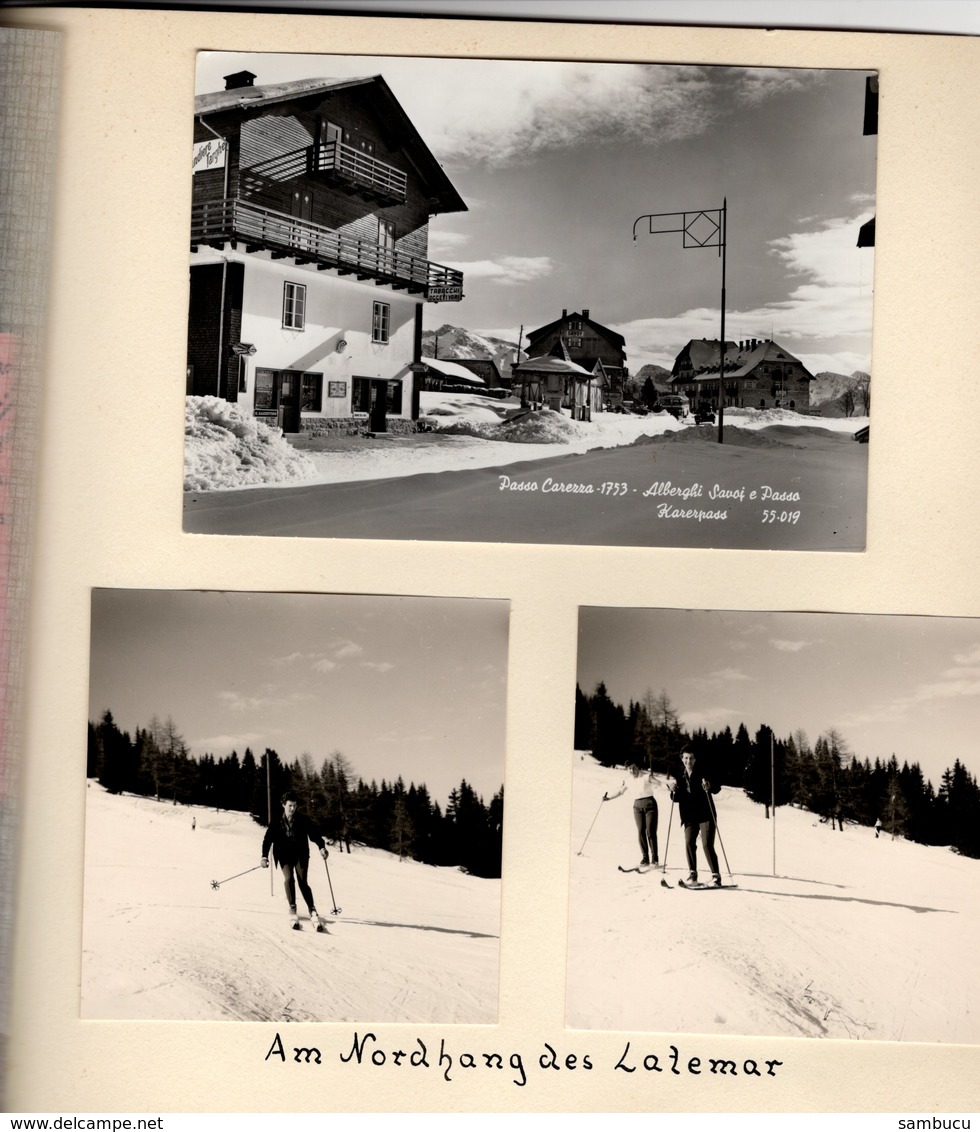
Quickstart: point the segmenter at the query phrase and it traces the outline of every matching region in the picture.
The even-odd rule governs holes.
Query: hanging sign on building
[[[460,301],[463,299],[463,292],[461,284],[430,284],[427,289],[426,298],[431,302]]]
[[[193,173],[224,167],[226,159],[227,147],[227,142],[223,140],[212,139],[194,144],[194,150],[192,167]]]

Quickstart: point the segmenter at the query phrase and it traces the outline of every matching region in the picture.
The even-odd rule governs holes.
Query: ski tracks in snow
[[[351,918],[326,913],[327,933],[317,933],[303,912],[303,931],[291,931],[278,870],[241,871],[257,861],[262,831],[247,815],[195,810],[196,828],[187,809],[148,799],[108,795],[94,784],[88,789],[82,971],[82,1017],[90,1019],[289,1021],[493,1024],[497,1019],[500,882],[465,876],[455,869],[429,867],[366,848],[332,859],[333,886]],[[311,886],[322,905],[328,896],[325,874],[311,869]],[[209,878],[240,876],[213,890]]]
[[[697,897],[675,886],[683,872],[684,852],[675,814],[667,857],[670,891],[659,886],[660,874],[622,874],[616,867],[635,847],[635,830],[628,809],[613,802],[596,813],[596,800],[619,785],[623,772],[574,755],[566,1017],[573,1028],[757,1035],[862,1040],[976,1043],[980,1037],[980,1019],[971,1004],[980,1001],[980,972],[971,951],[980,931],[980,910],[976,897],[979,864],[940,848],[875,838],[872,830],[854,826],[833,833],[802,811],[780,808],[775,828],[741,791],[724,787],[718,798],[719,825],[739,889]],[[661,856],[670,804],[665,790],[658,788]]]

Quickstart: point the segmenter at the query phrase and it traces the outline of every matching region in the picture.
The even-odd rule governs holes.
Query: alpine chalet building
[[[747,407],[762,409],[780,407],[803,412],[810,406],[810,383],[815,379],[799,359],[771,339],[750,339],[743,341],[725,341],[724,406]],[[708,404],[717,409],[720,395],[720,340],[690,340],[675,358],[671,379],[672,390],[687,396],[692,405]]]
[[[569,360],[590,373],[601,374],[601,380],[607,383],[606,399],[611,406],[622,404],[623,384],[629,374],[625,349],[625,338],[591,318],[589,309],[570,312],[566,308],[559,319],[527,333],[526,357],[547,357],[561,343]]]
[[[420,373],[423,304],[462,299],[462,273],[428,260],[428,224],[433,215],[467,210],[462,200],[381,76],[341,79],[315,78],[256,87],[251,71],[225,76],[226,89],[197,96],[195,107],[187,373],[187,394],[218,396],[291,432],[331,428],[412,431],[419,414],[416,375]]]

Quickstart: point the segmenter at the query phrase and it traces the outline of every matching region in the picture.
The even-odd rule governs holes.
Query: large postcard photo
[[[200,533],[611,545],[856,551],[865,546],[878,76],[853,70],[208,53],[199,55],[194,123],[184,496],[184,530]]]

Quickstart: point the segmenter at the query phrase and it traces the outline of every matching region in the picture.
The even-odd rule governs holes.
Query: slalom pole
[[[704,788],[718,837],[729,878],[734,878],[727,858],[717,816],[717,811],[710,793],[706,788]]]
[[[590,835],[603,803],[607,800],[605,796],[600,801],[599,807],[596,812],[585,838],[580,849],[576,855],[582,855],[586,843]]]
[[[240,873],[234,875],[221,881],[215,880],[211,880],[211,888],[217,890],[223,884],[227,883],[232,880],[263,867],[262,865],[259,865]]]
[[[342,909],[337,906],[332,887],[332,883],[330,878],[329,867],[326,858],[323,858],[328,880],[328,885],[331,895],[331,900],[333,905],[332,910],[332,914],[337,915],[341,915]]]
[[[665,844],[663,864],[662,869],[661,886],[668,888],[672,888],[666,880],[667,855],[669,848],[670,835],[672,824],[672,820],[675,803],[673,797],[671,800],[671,807],[668,824],[668,829]]]

